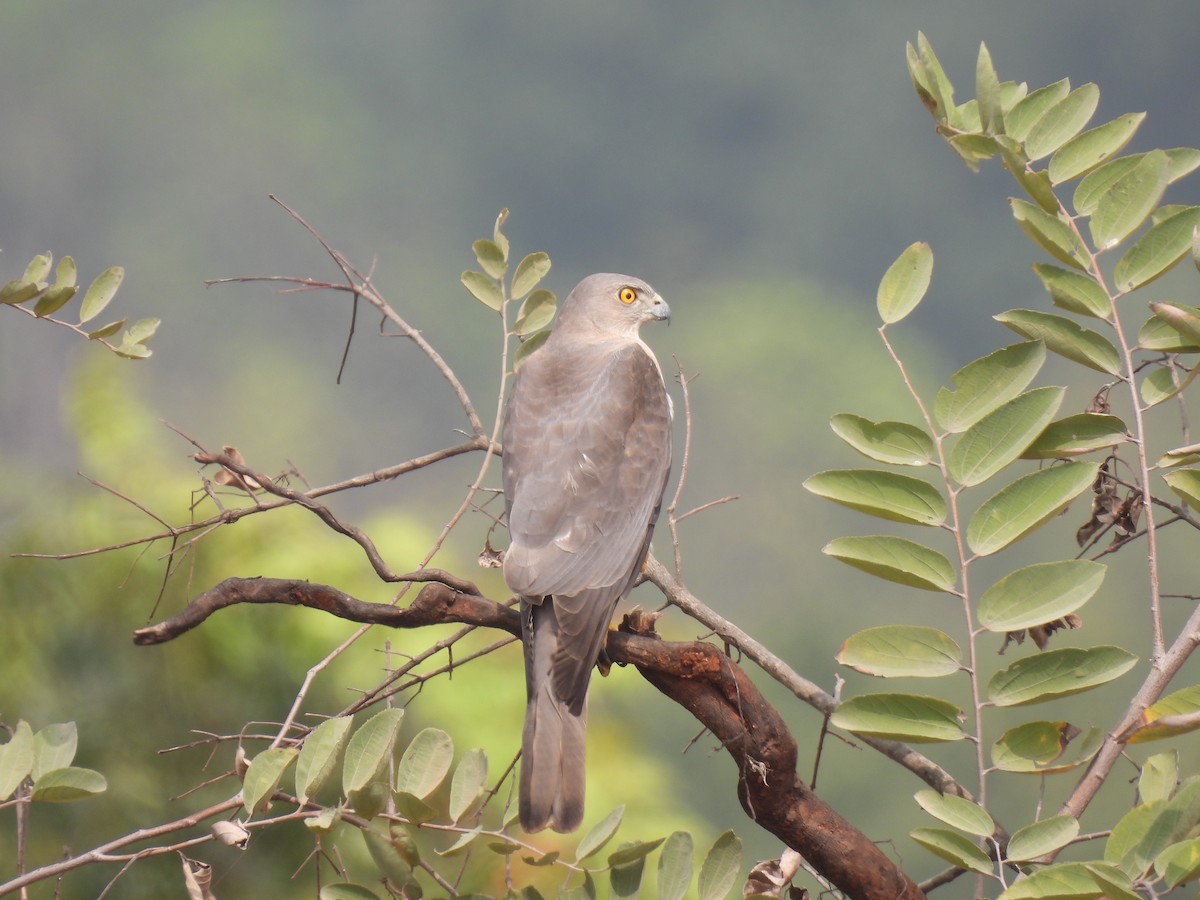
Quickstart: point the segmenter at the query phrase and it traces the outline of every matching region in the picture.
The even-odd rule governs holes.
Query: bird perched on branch
[[[503,428],[503,478],[510,543],[504,558],[505,583],[520,598],[527,687],[520,784],[520,821],[525,831],[575,831],[583,816],[585,785],[585,731],[588,685],[615,608],[636,583],[647,553],[671,466],[671,408],[660,366],[638,333],[644,322],[670,319],[670,308],[646,282],[622,274],[595,274],[583,280],[564,301],[550,336],[518,369],[506,409]]]

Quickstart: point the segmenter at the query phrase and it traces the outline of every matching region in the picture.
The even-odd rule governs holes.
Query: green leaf
[[[1196,374],[1200,369],[1194,369],[1177,382],[1176,378],[1180,375],[1179,370],[1166,366],[1161,366],[1151,370],[1143,380],[1140,389],[1141,398],[1146,407],[1151,407],[1163,402],[1179,393],[1194,379]]]
[[[1171,800],[1145,803],[1133,808],[1114,826],[1105,847],[1104,860],[1116,864],[1131,877],[1136,878],[1149,870],[1152,863],[1172,845],[1187,838],[1200,821],[1200,778],[1193,778],[1186,782]]]
[[[946,517],[946,504],[940,493],[927,482],[909,476],[873,470],[829,470],[809,477],[803,484],[809,491],[832,501],[883,519],[931,526],[941,524]]]
[[[1171,845],[1160,853],[1154,860],[1154,869],[1163,879],[1168,889],[1200,877],[1200,836]]]
[[[378,713],[358,728],[351,737],[346,747],[343,768],[343,789],[346,794],[364,788],[380,774],[387,770],[403,716],[403,709],[389,708]]]
[[[488,276],[498,280],[504,277],[507,271],[507,263],[506,252],[495,241],[480,239],[472,243],[472,248],[479,265]]]
[[[833,431],[854,449],[863,455],[878,462],[899,465],[919,466],[929,464],[935,453],[933,441],[923,429],[903,422],[887,421],[876,423],[857,415],[842,413],[832,417],[830,421]]]
[[[397,886],[405,885],[412,877],[412,866],[406,861],[388,836],[368,827],[359,830],[371,858],[377,867],[380,874]]]
[[[830,719],[831,725],[844,730],[889,739],[919,743],[961,740],[966,736],[961,729],[962,711],[952,704],[938,698],[897,693],[876,693],[854,697],[841,703]]]
[[[1085,863],[1084,865],[1095,881],[1104,891],[1104,897],[1108,900],[1143,900],[1142,895],[1134,891],[1130,879],[1116,867],[1101,863]]]
[[[1110,186],[1100,198],[1089,222],[1093,242],[1099,250],[1105,250],[1115,246],[1143,224],[1158,204],[1167,186],[1168,158],[1164,152],[1156,150],[1146,154],[1133,168]]]
[[[954,109],[953,94],[953,87],[924,33],[918,32],[918,53],[926,75],[929,87],[938,104],[938,108],[943,117],[949,117],[950,111]]]
[[[1058,213],[1060,205],[1058,199],[1054,193],[1048,174],[1043,170],[1033,171],[1027,167],[1028,159],[1021,145],[1008,136],[1000,135],[995,138],[1006,168],[1020,187],[1025,191],[1041,210],[1053,216]]]
[[[248,813],[252,815],[266,803],[277,788],[286,770],[297,758],[299,752],[293,749],[276,747],[267,749],[258,754],[251,761],[243,779],[243,804]]]
[[[323,836],[331,834],[334,829],[341,821],[341,807],[328,807],[322,809],[317,814],[304,817],[304,824],[310,831]]]
[[[1118,374],[1122,368],[1118,351],[1108,339],[1096,332],[1082,327],[1072,320],[1054,314],[1025,309],[1013,309],[992,317],[1019,334],[1030,339],[1043,341],[1048,349],[1064,357],[1105,374]]]
[[[1174,492],[1184,500],[1186,504],[1196,510],[1200,510],[1200,470],[1194,469],[1181,469],[1163,475],[1163,479]]]
[[[420,824],[431,821],[438,816],[437,810],[423,799],[407,791],[398,791],[391,792],[397,811],[410,822]]]
[[[1005,858],[1011,861],[1025,861],[1034,860],[1065,847],[1077,837],[1080,829],[1078,820],[1069,815],[1058,815],[1020,828],[1010,837]]]
[[[1158,306],[1169,306],[1165,316],[1153,315],[1142,325],[1138,335],[1138,347],[1148,350],[1174,353],[1185,352],[1200,352],[1200,341],[1186,336],[1191,334],[1190,324],[1193,319],[1200,321],[1200,308],[1179,303],[1172,302],[1168,304],[1158,304]],[[1177,311],[1186,314],[1188,321],[1187,325],[1176,315]],[[1176,325],[1184,324],[1182,328],[1173,326],[1171,322],[1173,317]],[[1151,309],[1155,308],[1157,304],[1151,304]]]
[[[1099,89],[1095,84],[1087,83],[1071,92],[1048,109],[1031,128],[1024,142],[1026,154],[1032,162],[1054,152],[1082,130],[1095,112],[1099,99]]]
[[[1055,516],[1076,497],[1093,484],[1099,464],[1071,461],[1022,476],[993,495],[971,516],[967,531],[968,544],[974,553],[981,556],[991,555],[1024,537]]]
[[[8,799],[31,773],[34,763],[34,737],[31,727],[23,720],[19,720],[12,736],[8,742],[0,746],[0,802]]]
[[[0,304],[18,305],[38,295],[41,291],[41,287],[36,283],[19,280],[12,280],[0,287]]]
[[[824,546],[822,552],[860,570],[892,582],[927,590],[951,592],[955,591],[956,573],[948,560],[937,551],[907,539],[891,536],[852,536],[835,539]]]
[[[883,677],[939,677],[961,671],[961,648],[946,634],[934,628],[924,626],[890,625],[870,628],[859,632],[848,638],[836,656],[838,662],[863,673]]]
[[[98,340],[106,338],[121,330],[126,323],[127,319],[123,318],[122,319],[109,323],[102,327],[87,333],[88,340]]]
[[[60,261],[56,268],[55,277],[55,286],[60,287],[74,287],[77,283],[77,271],[76,264],[72,257],[68,256],[64,256]]]
[[[611,865],[609,874],[610,886],[610,900],[637,900],[640,894],[641,885],[645,867],[645,857],[638,857],[628,863],[617,865]]]
[[[35,802],[71,802],[87,798],[106,791],[107,783],[102,773],[89,769],[74,767],[66,767],[45,772],[34,784],[31,798]]]
[[[339,755],[345,747],[352,723],[352,717],[345,716],[327,719],[316,727],[306,738],[298,756],[295,777],[297,795],[302,805],[315,795],[327,781],[334,771]]]
[[[456,823],[461,822],[466,816],[475,812],[485,792],[488,767],[488,762],[485,752],[479,748],[474,748],[464,753],[455,771],[451,784],[449,806],[450,818]]]
[[[1110,302],[1103,288],[1089,275],[1074,271],[1062,269],[1048,264],[1035,264],[1032,268],[1041,280],[1055,305],[1070,312],[1106,320],[1111,312]]]
[[[503,295],[495,280],[480,271],[466,270],[460,275],[460,281],[472,296],[493,310],[499,311],[504,301]]]
[[[1144,803],[1159,800],[1167,800],[1175,790],[1179,776],[1178,750],[1172,750],[1167,752],[1152,755],[1146,760],[1141,769],[1138,784],[1138,795],[1140,802]]]
[[[966,365],[952,376],[953,391],[943,387],[939,390],[934,403],[934,415],[941,427],[952,433],[962,432],[992,411],[1020,394],[1033,379],[1044,362],[1045,346],[1039,341],[1029,341],[1005,347]]]
[[[539,289],[530,293],[522,303],[516,320],[514,324],[514,333],[521,336],[531,334],[549,325],[553,318],[556,310],[557,300],[554,294],[547,290]]]
[[[123,339],[123,344],[145,344],[156,332],[161,323],[161,318],[144,318],[135,322],[128,330]]]
[[[444,850],[436,851],[441,857],[449,857],[460,855],[480,836],[481,832],[480,828],[476,828],[459,835],[457,839],[448,847]]]
[[[930,284],[933,265],[933,254],[928,244],[919,241],[906,248],[887,270],[877,290],[877,309],[884,324],[892,324],[905,318],[923,298]]]
[[[368,888],[355,883],[338,882],[324,885],[319,890],[319,900],[379,900],[378,895]]]
[[[444,779],[452,764],[454,750],[451,736],[438,728],[425,728],[415,736],[404,752],[397,770],[394,791],[409,793],[422,800],[434,792]]]
[[[349,805],[354,813],[361,818],[370,821],[384,811],[391,797],[391,793],[382,779],[376,778],[361,788],[346,792],[346,797]]]
[[[954,135],[948,138],[948,144],[973,171],[979,171],[979,163],[995,156],[1002,150],[996,138],[989,135],[967,133]]]
[[[1126,426],[1118,417],[1083,412],[1051,423],[1021,455],[1025,459],[1054,459],[1083,454],[1099,449],[1108,448],[1124,442],[1128,439]]]
[[[956,832],[941,828],[921,827],[910,832],[910,838],[938,857],[960,868],[985,874],[992,873],[993,864],[989,857],[970,839]]]
[[[1137,726],[1121,736],[1126,743],[1138,743],[1181,735],[1200,728],[1200,684],[1176,691],[1159,700],[1144,711]]]
[[[1003,577],[984,592],[978,604],[978,621],[981,626],[997,633],[1015,632],[1057,620],[1083,606],[1098,590],[1106,574],[1106,565],[1087,560],[1068,560],[1035,564],[1019,569]]]
[[[1087,266],[1088,252],[1078,235],[1065,221],[1038,206],[1017,198],[1010,198],[1010,204],[1014,217],[1022,229],[1030,239],[1053,257],[1075,268],[1083,269]]]
[[[46,282],[52,266],[53,255],[49,250],[34,256],[26,267],[22,280],[28,282]]]
[[[1025,141],[1030,132],[1042,117],[1056,104],[1066,97],[1070,90],[1069,79],[1062,80],[1031,92],[1010,109],[1005,118],[1005,129],[1008,135],[1020,142]]]
[[[1184,257],[1190,248],[1194,229],[1200,224],[1200,207],[1187,207],[1154,225],[1131,246],[1116,264],[1113,274],[1115,286],[1122,292],[1127,292],[1149,283],[1167,272]]]
[[[1056,864],[1039,869],[1016,881],[999,895],[999,900],[1092,900],[1101,896],[1103,892],[1092,876],[1086,865],[1072,862]]]
[[[521,299],[533,289],[551,269],[551,262],[549,256],[543,252],[534,252],[523,258],[514,271],[511,282],[511,298],[515,300]]]
[[[1035,721],[1009,729],[992,746],[991,754],[993,765],[1002,771],[1041,776],[1069,771],[1089,761],[1098,751],[1106,735],[1098,728],[1091,728],[1081,741],[1074,741],[1080,732],[1067,722]],[[1072,751],[1070,755],[1065,755],[1069,747]]]
[[[976,485],[990,478],[1018,458],[1051,421],[1065,396],[1065,387],[1042,387],[1019,395],[987,415],[960,436],[948,456],[947,466],[950,476],[964,486]]]
[[[1147,154],[1139,153],[1110,160],[1087,175],[1078,186],[1072,199],[1077,214],[1085,216],[1092,214],[1109,187],[1136,166]],[[1168,184],[1173,183],[1200,167],[1200,151],[1184,148],[1178,148],[1165,151],[1168,157]]]
[[[1111,682],[1132,668],[1137,663],[1137,657],[1116,646],[1099,646],[1087,649],[1065,648],[1045,651],[1016,661],[993,676],[989,682],[987,692],[989,701],[1000,707],[1019,706],[1060,698],[1089,690]]]
[[[742,840],[731,830],[727,830],[718,837],[706,855],[701,867],[697,886],[698,900],[721,900],[728,895],[739,879],[743,857]]]
[[[1182,337],[1193,345],[1200,343],[1200,312],[1196,308],[1169,301],[1152,302],[1150,306],[1157,318],[1164,321]]]
[[[516,372],[527,357],[539,348],[549,337],[551,333],[551,329],[545,329],[528,337],[521,343],[513,357],[513,371]]]
[[[607,857],[607,865],[617,867],[625,866],[638,860],[642,860],[666,841],[664,837],[649,841],[624,842]]]
[[[996,831],[995,824],[989,813],[977,804],[964,798],[931,790],[921,790],[913,796],[919,806],[931,815],[943,822],[959,830],[978,837],[989,837]]]
[[[625,807],[621,805],[612,810],[605,818],[592,827],[579,843],[576,852],[576,861],[581,862],[601,850],[612,838],[619,828],[624,815]]]
[[[82,301],[79,324],[83,324],[95,318],[104,310],[114,297],[124,278],[124,268],[115,266],[107,269],[96,278],[88,288]]]
[[[1105,124],[1084,132],[1064,144],[1052,157],[1048,166],[1050,181],[1056,185],[1071,180],[1092,170],[1120,152],[1129,142],[1145,117],[1145,112],[1124,115]]]
[[[658,865],[658,900],[683,900],[691,881],[693,870],[693,838],[688,832],[676,831],[666,839],[661,852]]]
[[[977,58],[976,71],[976,92],[982,128],[986,131],[991,132],[1003,130],[1003,113],[1001,105],[999,80],[986,44],[981,42]]]
[[[78,739],[76,726],[74,722],[49,725],[39,730],[35,735],[33,741],[34,760],[31,774],[35,783],[45,772],[68,767],[73,761],[76,753]]]
[[[509,242],[506,236],[502,233],[502,228],[509,214],[508,208],[502,208],[499,213],[494,223],[493,236],[493,242],[500,250],[506,262],[509,254]]]
[[[59,310],[74,297],[79,289],[73,285],[56,285],[47,289],[37,301],[34,307],[35,315],[39,317],[50,315]]]

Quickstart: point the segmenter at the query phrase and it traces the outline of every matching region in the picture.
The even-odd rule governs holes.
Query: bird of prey
[[[564,301],[549,339],[519,367],[505,413],[503,429],[503,481],[510,542],[504,558],[504,580],[520,599],[527,688],[527,707],[523,733],[519,812],[524,830],[574,831],[582,820],[585,782],[585,729],[588,685],[614,611],[636,582],[645,559],[671,466],[671,405],[657,360],[638,334],[646,321],[670,319],[670,308],[646,282],[620,274],[595,274],[583,280]]]

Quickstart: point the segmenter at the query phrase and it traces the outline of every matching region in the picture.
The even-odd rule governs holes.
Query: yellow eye
[[[618,297],[622,303],[629,304],[636,300],[638,295],[634,288],[626,286],[619,291]]]

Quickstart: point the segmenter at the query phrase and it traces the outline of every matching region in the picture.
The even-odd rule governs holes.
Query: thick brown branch
[[[817,871],[855,900],[918,900],[924,894],[869,838],[854,828],[810,790],[796,772],[797,746],[778,711],[769,704],[740,667],[711,643],[663,641],[636,624],[637,617],[630,617],[620,631],[608,634],[607,653],[612,662],[634,665],[653,686],[694,715],[726,747],[738,769],[738,796],[749,817],[803,855]],[[231,578],[194,599],[183,612],[169,620],[134,632],[137,644],[162,644],[196,627],[217,610],[239,603],[278,603],[311,607],[351,621],[405,628],[461,622],[520,634],[519,613],[472,591],[468,593],[439,582],[427,584],[408,608],[363,602],[329,586],[299,581],[259,578]]]

